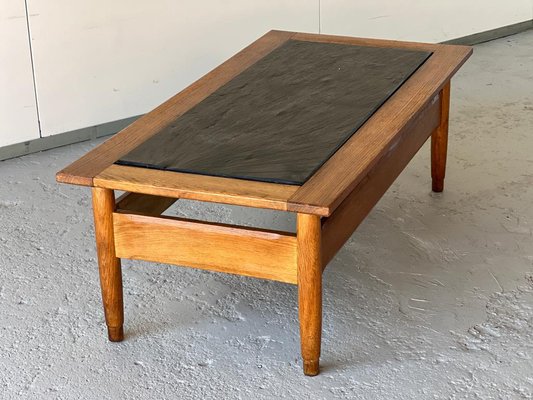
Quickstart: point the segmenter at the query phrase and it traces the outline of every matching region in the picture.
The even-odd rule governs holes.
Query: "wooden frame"
[[[275,31],[271,31],[211,72],[57,174],[57,181],[92,187],[96,239],[103,300],[109,339],[116,342],[123,339],[123,307],[120,259],[127,258],[181,265],[278,281],[298,285],[300,329],[304,374],[318,375],[321,337],[322,271],[390,186],[427,139],[431,136],[432,190],[443,191],[446,162],[450,90],[450,78],[473,52],[469,47],[389,41]],[[155,134],[218,88],[289,39],[381,47],[390,47],[429,50],[434,53],[359,130],[302,186],[286,185],[155,170],[112,164],[119,158]],[[296,234],[167,217],[160,215],[179,198],[287,211],[297,213]],[[115,201],[114,190],[127,191]]]

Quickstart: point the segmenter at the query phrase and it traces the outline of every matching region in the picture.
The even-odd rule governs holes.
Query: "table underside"
[[[164,170],[278,183],[301,185],[320,168],[427,59],[432,52],[407,49],[348,45],[289,40],[228,82],[159,132],[119,159],[118,164]]]

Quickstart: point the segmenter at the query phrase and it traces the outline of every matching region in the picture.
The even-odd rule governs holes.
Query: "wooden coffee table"
[[[389,41],[276,31],[271,31],[184,90],[57,174],[58,182],[92,187],[94,219],[102,294],[109,340],[123,341],[123,297],[120,258],[127,258],[179,265],[297,284],[303,369],[306,375],[318,375],[321,340],[322,302],[322,274],[326,266],[424,143],[431,136],[431,172],[434,192],[442,192],[446,161],[450,79],[472,52],[470,47]],[[293,212],[297,214],[296,234],[163,216],[163,212],[179,198]],[[127,192],[116,200],[114,190]]]

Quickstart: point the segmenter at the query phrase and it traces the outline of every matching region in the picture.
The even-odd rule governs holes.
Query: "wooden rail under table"
[[[121,258],[152,261],[272,280],[297,285],[301,346],[304,373],[311,376],[319,374],[322,315],[322,275],[325,268],[425,142],[431,136],[431,167],[432,191],[443,191],[446,162],[451,78],[472,52],[469,47],[354,38],[272,31],[175,96],[57,174],[58,182],[92,187],[95,232],[103,302],[109,340],[123,341],[123,303]],[[368,119],[358,130],[301,184],[291,184],[288,180],[266,181],[247,179],[229,174],[217,176],[123,165],[122,158],[164,131],[170,141],[169,131],[189,111],[229,84],[235,79],[240,79],[277,49],[310,49],[309,42],[332,44],[328,49],[338,51],[345,46],[357,46],[368,55],[368,49],[400,49],[403,55],[421,51],[428,57]],[[163,214],[178,198],[284,211],[296,213],[296,233],[284,232],[170,217]],[[265,166],[266,171],[285,171],[292,163],[290,148],[275,152],[263,147],[256,153],[252,141],[236,146],[250,152],[239,160],[246,165]],[[249,154],[261,154],[275,161],[278,155],[290,158],[277,165],[256,160]],[[290,137],[303,137],[300,142],[290,142],[301,150],[307,129]],[[217,145],[230,145],[218,136],[208,141]],[[323,79],[326,83],[337,76],[338,68]],[[284,142],[283,138],[273,141],[272,149]],[[322,103],[334,102],[337,96],[329,96]],[[300,161],[305,162],[307,154],[299,151]],[[284,73],[283,69],[274,71],[275,79]],[[126,191],[123,195],[115,200],[115,191]],[[319,147],[312,144],[303,149],[312,151]],[[186,134],[196,133],[196,127],[185,130]],[[269,133],[278,131],[279,126],[269,127]],[[350,93],[360,93],[356,87],[349,87]],[[173,155],[173,148],[164,147],[168,154]],[[318,123],[328,131],[330,125]],[[206,120],[215,119],[207,112]],[[347,95],[343,85],[340,95]],[[344,100],[340,106],[353,103]],[[247,86],[239,83],[236,90]],[[326,112],[320,118],[331,117]]]
[[[230,225],[218,224],[168,217],[156,217],[118,212],[114,212],[113,217],[114,237],[117,258],[136,259],[191,267],[267,279],[296,284],[296,238],[294,234],[239,227]]]

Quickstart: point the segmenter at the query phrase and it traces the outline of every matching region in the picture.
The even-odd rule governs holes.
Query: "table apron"
[[[337,252],[341,248],[403,170],[432,133],[439,125],[441,113],[441,103],[439,95],[426,106],[415,120],[412,126],[406,133],[390,146],[389,151],[354,189],[337,208],[331,216],[322,220],[322,264],[324,269]]]
[[[295,284],[297,283],[297,268],[296,260],[297,246],[295,234],[270,231],[168,217],[161,217],[115,212],[113,218],[114,239],[117,257],[178,265],[267,279]]]

